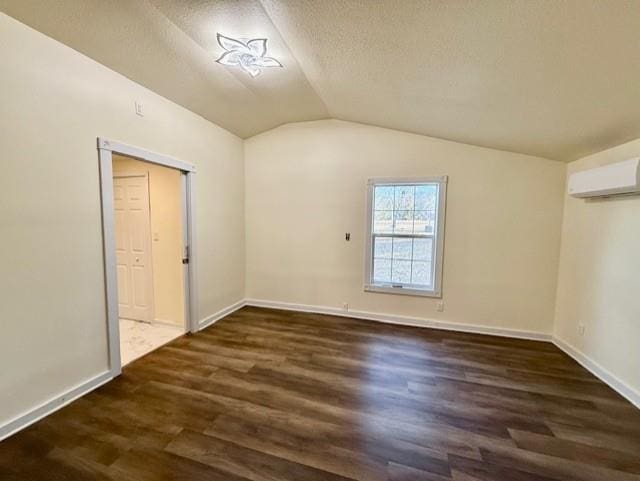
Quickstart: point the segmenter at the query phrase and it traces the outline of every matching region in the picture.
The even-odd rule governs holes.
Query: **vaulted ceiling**
[[[640,0],[221,0],[0,0],[1,10],[244,138],[289,122],[331,118],[360,122],[473,144],[568,161],[640,136]],[[256,78],[213,61],[223,52],[216,40],[217,32],[236,38],[268,38],[268,55],[277,58],[285,68],[267,68]]]

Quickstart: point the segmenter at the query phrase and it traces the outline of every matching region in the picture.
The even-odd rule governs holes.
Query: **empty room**
[[[0,481],[640,481],[640,0],[0,0],[0,418]]]

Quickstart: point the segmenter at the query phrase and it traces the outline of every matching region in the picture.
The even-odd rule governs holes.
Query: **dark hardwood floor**
[[[459,481],[640,480],[640,412],[552,345],[546,343],[389,325],[346,318],[251,308],[244,308],[197,335],[188,335],[127,366],[122,376],[0,444],[0,480],[80,480],[346,481]]]

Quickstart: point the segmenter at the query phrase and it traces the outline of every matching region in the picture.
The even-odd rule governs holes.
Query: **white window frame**
[[[368,292],[376,292],[417,296],[442,298],[442,282],[444,247],[445,218],[446,214],[446,199],[448,176],[443,176],[412,178],[370,178],[367,184],[365,258],[365,269],[364,290]],[[433,244],[436,250],[434,257],[435,262],[433,266],[433,289],[427,289],[407,287],[388,284],[374,284],[372,279],[373,273],[373,217],[374,187],[382,185],[415,185],[424,183],[439,184],[437,214],[434,231],[432,236],[434,240]]]

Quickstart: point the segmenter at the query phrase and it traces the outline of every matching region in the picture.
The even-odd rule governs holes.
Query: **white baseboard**
[[[491,335],[505,337],[544,341],[551,341],[551,335],[546,333],[488,326],[468,324],[447,321],[437,320],[363,311],[351,310],[346,311],[338,308],[289,303],[256,299],[245,299],[245,305],[270,308],[341,316],[416,327],[423,327],[447,330]]]
[[[557,347],[568,355],[590,372],[630,402],[635,406],[640,409],[640,392],[628,385],[588,356],[570,344],[554,336],[552,341]]]
[[[219,311],[199,321],[198,326],[199,331],[208,327],[212,325],[219,320],[228,315],[240,309],[246,305],[246,301],[247,300],[243,299],[231,305],[226,307]]]
[[[185,322],[177,322],[169,320],[154,318],[154,320],[150,323],[153,324],[174,327],[185,328]]]
[[[111,372],[107,371],[72,388],[61,394],[54,397],[35,408],[26,412],[7,422],[0,426],[0,441],[25,428],[60,409],[111,380],[113,376]]]

